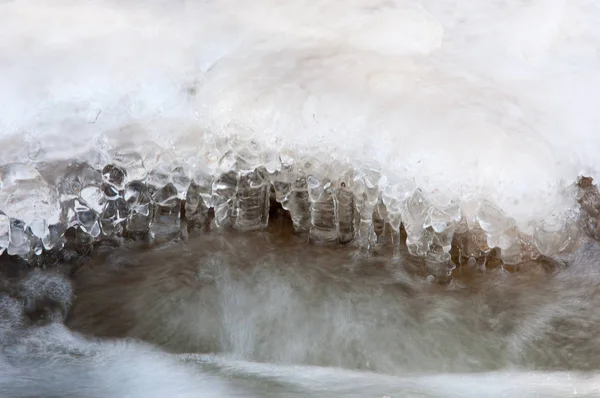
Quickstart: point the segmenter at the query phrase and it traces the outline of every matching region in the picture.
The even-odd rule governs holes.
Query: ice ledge
[[[600,64],[598,53],[600,9],[588,1],[557,2],[538,0],[508,4],[472,0],[450,3],[444,0],[384,1],[353,0],[343,4],[331,1],[276,0],[200,2],[108,1],[87,2],[19,0],[0,4],[0,49],[0,156],[6,175],[25,175],[15,183],[15,177],[3,178],[9,226],[2,230],[3,245],[15,253],[28,246],[28,228],[34,236],[33,253],[55,245],[62,232],[52,224],[83,226],[92,236],[147,223],[177,218],[173,200],[183,200],[198,189],[205,205],[215,208],[215,220],[229,220],[239,228],[247,228],[263,212],[254,195],[264,195],[267,180],[281,192],[296,183],[282,204],[304,206],[296,218],[296,224],[315,223],[314,239],[356,241],[364,248],[373,242],[371,210],[394,228],[403,222],[411,250],[446,258],[448,241],[475,230],[478,251],[500,246],[507,261],[518,261],[517,247],[530,246],[543,253],[554,253],[571,240],[579,207],[572,183],[577,175],[599,178]],[[76,194],[60,187],[70,171],[57,172],[56,161],[87,163],[91,177]],[[247,148],[253,148],[267,173],[236,164]],[[7,171],[14,162],[27,163],[18,171]],[[208,191],[198,174],[208,174]],[[137,214],[129,221],[132,206]],[[28,168],[37,168],[42,178]]]
[[[189,228],[234,228],[245,232],[268,227],[270,200],[275,200],[288,212],[297,233],[306,234],[313,244],[352,244],[365,254],[378,244],[393,245],[396,254],[405,243],[410,254],[425,258],[427,262],[449,273],[454,266],[452,260],[483,268],[487,258],[498,249],[504,264],[517,264],[542,256],[551,256],[575,248],[582,233],[599,238],[600,196],[590,179],[581,179],[563,192],[563,201],[553,214],[530,222],[524,230],[495,203],[483,197],[454,197],[437,192],[426,192],[412,182],[395,180],[384,174],[372,164],[361,166],[336,162],[329,163],[315,157],[296,158],[278,153],[258,151],[252,143],[237,140],[218,160],[214,156],[189,158],[185,161],[155,153],[152,159],[163,159],[155,164],[144,158],[146,152],[121,152],[112,148],[112,161],[101,168],[82,160],[32,165],[13,163],[0,166],[0,251],[26,258],[63,247],[67,229],[75,230],[88,244],[103,238],[173,239],[179,236],[182,217]],[[97,154],[86,158],[104,159]]]

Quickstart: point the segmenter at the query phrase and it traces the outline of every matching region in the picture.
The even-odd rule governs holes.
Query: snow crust
[[[337,164],[377,168],[385,178],[381,183],[400,187],[394,193],[403,201],[418,186],[432,202],[447,203],[450,198],[460,201],[463,211],[485,198],[500,208],[523,231],[532,231],[534,221],[549,219],[573,207],[573,196],[563,191],[580,175],[598,177],[600,162],[600,5],[594,0],[481,1],[477,0],[311,0],[130,1],[0,0],[0,163],[22,162],[33,163],[66,159],[109,160],[116,150],[134,150],[158,163],[169,156],[192,168],[212,167],[228,148],[227,136],[255,139],[266,152],[280,151],[295,159],[313,157],[322,165]]]

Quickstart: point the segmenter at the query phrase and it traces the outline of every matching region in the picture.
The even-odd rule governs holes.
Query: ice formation
[[[0,2],[0,252],[26,256],[61,246],[66,229],[73,227],[90,237],[177,234],[182,208],[189,223],[204,224],[212,207],[215,225],[249,231],[267,226],[270,193],[289,212],[297,231],[307,233],[314,242],[354,243],[369,251],[383,230],[397,246],[403,226],[409,251],[435,264],[449,262],[453,247],[469,264],[481,263],[492,248],[498,248],[505,263],[517,263],[530,256],[557,254],[575,244],[580,230],[580,194],[574,184],[578,176],[598,177],[600,168],[600,56],[600,8],[594,0],[544,0],[497,2],[470,0],[313,1],[289,0],[195,2],[191,1],[74,2],[65,0],[17,0]]]

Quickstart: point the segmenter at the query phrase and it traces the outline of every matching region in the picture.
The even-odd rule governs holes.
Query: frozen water
[[[310,234],[311,238],[318,242],[332,242],[337,241],[336,216],[335,201],[333,189],[331,181],[325,178],[319,179],[310,175],[307,179],[308,191],[311,204],[310,208],[311,220]]]
[[[338,238],[341,243],[351,242],[355,234],[355,202],[353,192],[349,189],[348,189],[346,184],[340,184],[340,186],[336,191],[335,195],[336,205],[336,211],[338,234]]]
[[[289,211],[297,231],[308,231],[318,241],[354,242],[369,249],[387,229],[396,243],[403,224],[410,252],[442,264],[455,246],[466,261],[481,263],[491,248],[500,248],[505,263],[518,263],[528,256],[551,255],[573,247],[579,237],[580,206],[573,184],[578,176],[600,177],[600,137],[598,133],[600,97],[600,8],[593,0],[545,0],[494,2],[444,0],[332,1],[273,0],[204,2],[135,0],[76,3],[63,0],[17,0],[0,3],[0,210],[12,220],[12,252],[20,253],[40,239],[48,249],[60,243],[51,233],[56,224],[74,224],[93,236],[144,230],[162,230],[161,223],[178,222],[181,200],[192,199],[185,211],[200,221],[209,208],[215,209],[215,225],[251,229],[263,227],[267,222],[269,185],[245,189],[246,177],[264,166],[279,202]],[[49,170],[62,161],[73,161],[85,169],[56,178]],[[595,232],[596,215],[589,205],[582,222]],[[310,179],[316,177],[321,194],[316,202]],[[6,234],[0,233],[0,250],[6,250]],[[139,198],[127,190],[136,181]]]
[[[212,191],[213,195],[212,199],[212,203],[215,213],[215,222],[217,226],[224,226],[231,222],[230,217],[233,211],[233,209],[237,187],[237,174],[232,171],[222,175],[216,179],[212,186]]]
[[[270,186],[266,170],[261,168],[241,173],[239,177],[235,202],[235,220],[234,227],[243,231],[262,229],[268,225],[270,200]]]
[[[124,198],[129,206],[129,214],[127,218],[127,231],[134,233],[148,233],[152,221],[153,209],[152,197],[149,192],[147,187],[143,182],[137,181],[132,181],[125,186]]]

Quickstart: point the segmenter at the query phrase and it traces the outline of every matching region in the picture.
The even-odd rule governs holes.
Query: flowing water
[[[426,261],[403,251],[395,260],[384,246],[365,257],[354,248],[307,245],[306,238],[294,234],[291,219],[274,216],[268,230],[249,234],[230,230],[200,234],[165,244],[129,243],[119,249],[110,244],[96,246],[75,268],[31,271],[4,258],[3,337],[0,389],[5,397],[67,397],[152,396],[200,397],[225,396],[256,397],[480,397],[529,397],[596,396],[600,391],[600,343],[596,334],[600,324],[597,306],[600,295],[600,245],[591,241],[571,255],[525,264],[522,269],[509,271],[500,266],[483,270],[466,266],[456,270],[450,283],[440,284],[428,276]]]
[[[0,0],[0,397],[311,397],[461,397],[600,396],[600,369],[598,300],[600,219],[600,195],[594,181],[600,177],[600,57],[600,8],[595,0],[478,1],[474,0],[287,0],[134,0],[130,1]]]

